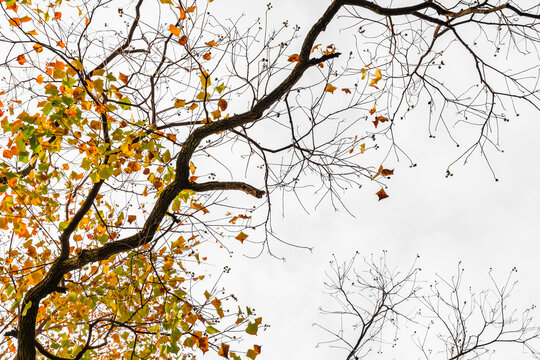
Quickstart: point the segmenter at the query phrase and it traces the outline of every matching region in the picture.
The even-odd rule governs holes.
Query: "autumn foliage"
[[[367,183],[374,199],[387,199],[386,182],[394,173],[388,154],[401,151],[393,137],[395,123],[409,111],[400,107],[406,97],[430,83],[422,62],[434,46],[428,46],[417,67],[396,75],[391,65],[399,56],[382,58],[359,55],[353,63],[337,66],[333,63],[342,55],[337,44],[317,39],[343,7],[360,8],[384,22],[394,16],[408,16],[428,23],[437,40],[443,25],[474,13],[486,16],[506,11],[525,16],[512,7],[471,8],[469,13],[454,12],[429,1],[410,7],[386,9],[368,1],[335,0],[303,36],[285,21],[279,30],[265,33],[259,19],[251,24],[230,23],[213,14],[212,0],[190,1],[164,0],[152,3],[139,0],[125,9],[103,2],[62,1],[33,3],[29,0],[1,0],[0,46],[6,55],[0,69],[6,81],[0,94],[1,155],[0,170],[0,300],[0,326],[5,336],[0,345],[1,359],[33,360],[37,358],[64,359],[188,359],[210,352],[227,359],[255,359],[263,349],[254,336],[265,327],[264,320],[240,299],[222,289],[219,280],[231,270],[217,271],[210,266],[209,254],[227,254],[229,247],[244,246],[257,236],[263,250],[270,250],[271,193],[285,189],[297,193],[301,179],[321,184],[316,193],[332,199],[345,189]],[[381,99],[397,94],[395,78],[407,79],[397,110]],[[493,108],[488,112],[477,111],[473,114],[484,121],[480,138],[486,139],[484,128],[499,116]],[[440,99],[465,113],[473,107],[462,99]],[[365,159],[381,147],[379,139],[390,139],[387,156]],[[399,33],[391,32],[392,46]],[[348,121],[336,120],[345,113]],[[481,84],[489,83],[481,73]]]

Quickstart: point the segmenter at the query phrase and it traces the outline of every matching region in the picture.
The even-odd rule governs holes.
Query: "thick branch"
[[[264,196],[265,192],[254,187],[246,183],[242,182],[207,182],[203,183],[191,183],[188,189],[199,192],[221,190],[240,190],[244,192],[257,198],[261,198]]]

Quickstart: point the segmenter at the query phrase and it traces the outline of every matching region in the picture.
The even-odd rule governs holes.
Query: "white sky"
[[[314,253],[280,246],[278,255],[288,258],[285,263],[266,256],[251,260],[236,255],[232,261],[232,270],[227,282],[227,288],[238,296],[241,303],[249,303],[271,328],[256,340],[263,345],[262,359],[344,359],[344,352],[326,347],[315,348],[316,343],[329,338],[311,324],[315,322],[331,325],[330,319],[319,316],[318,308],[331,300],[323,294],[324,273],[334,252],[340,260],[346,260],[357,250],[367,256],[389,250],[389,264],[406,270],[417,254],[421,255],[420,263],[424,280],[435,280],[435,273],[447,278],[454,275],[459,261],[463,262],[466,280],[479,291],[489,286],[488,269],[493,266],[496,278],[502,281],[514,265],[519,269],[515,278],[520,282],[512,296],[509,308],[523,308],[537,302],[540,292],[537,276],[538,270],[539,235],[540,173],[537,167],[537,135],[540,130],[537,113],[525,110],[518,119],[502,124],[501,144],[505,153],[491,155],[490,159],[500,182],[495,182],[489,170],[477,153],[466,166],[459,165],[453,168],[455,175],[448,179],[444,177],[447,166],[461,154],[440,131],[436,139],[428,139],[426,113],[419,111],[408,129],[401,128],[400,138],[408,153],[419,166],[410,170],[406,162],[396,163],[396,175],[388,182],[390,198],[379,203],[372,188],[365,187],[358,191],[350,191],[343,196],[355,218],[343,211],[335,212],[328,206],[321,206],[307,215],[289,200],[285,216],[274,222],[276,232],[286,240],[299,245],[314,246]],[[304,32],[320,15],[329,1],[272,1],[274,6],[273,17],[281,16],[301,25]],[[250,17],[262,14],[264,2],[243,2],[245,13]],[[516,346],[497,353],[492,359],[519,359],[520,347]],[[388,359],[392,358],[405,359],[420,358],[414,352],[395,357],[386,352],[381,355],[373,354],[367,358]],[[410,339],[404,338],[399,341],[411,351]],[[334,329],[339,327],[339,318],[335,318]],[[441,343],[434,349],[443,350]]]
[[[487,272],[491,266],[501,281],[515,265],[519,271],[516,277],[520,282],[511,299],[517,308],[522,308],[536,302],[540,295],[540,285],[537,280],[540,231],[538,220],[540,212],[540,171],[538,167],[538,135],[540,126],[537,112],[524,111],[519,118],[508,123],[501,123],[503,154],[491,154],[490,160],[500,181],[496,182],[478,154],[474,155],[468,165],[454,167],[454,177],[445,178],[446,168],[460,153],[441,132],[436,139],[428,139],[426,113],[419,111],[407,127],[401,125],[399,135],[401,143],[419,167],[410,169],[406,162],[395,163],[395,176],[388,181],[390,198],[378,203],[375,193],[379,188],[365,186],[361,189],[347,192],[343,197],[354,217],[343,210],[336,212],[326,202],[306,215],[292,200],[288,201],[285,216],[276,215],[273,223],[275,232],[287,241],[314,248],[313,252],[284,246],[277,246],[277,255],[286,257],[287,261],[282,262],[265,254],[253,261],[237,252],[233,258],[216,260],[230,265],[232,270],[223,285],[236,294],[241,304],[253,306],[270,328],[257,337],[246,339],[264,345],[259,359],[344,359],[343,352],[323,346],[317,349],[316,344],[329,338],[311,324],[319,322],[332,327],[330,319],[319,316],[319,306],[330,304],[330,300],[323,292],[324,273],[333,253],[338,259],[348,260],[355,250],[367,256],[389,250],[389,264],[405,269],[419,253],[423,279],[434,280],[436,273],[448,278],[455,273],[458,262],[462,261],[466,271],[466,279],[479,290],[489,286]],[[300,24],[304,34],[330,3],[325,0],[274,0],[271,14],[278,24],[287,18],[293,24]],[[215,13],[237,17],[241,8],[250,19],[263,15],[267,1],[215,0],[212,4]],[[518,347],[493,359],[518,359]],[[390,359],[395,357],[384,353],[370,358]],[[254,249],[245,244],[245,254],[253,254]],[[412,352],[398,359],[418,358]],[[407,347],[410,339],[404,338],[400,341]],[[339,318],[335,318],[334,328],[339,327]]]

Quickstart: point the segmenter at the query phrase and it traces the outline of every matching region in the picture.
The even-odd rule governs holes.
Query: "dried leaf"
[[[382,187],[376,194],[378,196],[379,200],[379,201],[383,199],[388,198],[389,196],[384,190]]]

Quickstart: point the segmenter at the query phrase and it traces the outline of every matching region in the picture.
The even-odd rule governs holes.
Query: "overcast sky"
[[[520,282],[510,299],[509,308],[523,308],[539,301],[540,287],[537,276],[540,265],[538,261],[540,178],[537,135],[540,131],[538,113],[524,109],[519,118],[501,125],[503,154],[491,154],[490,159],[499,181],[495,181],[484,161],[476,153],[467,165],[454,167],[454,177],[445,178],[446,167],[461,154],[441,132],[436,139],[428,139],[426,114],[419,111],[408,128],[402,127],[399,136],[408,153],[419,166],[410,170],[406,162],[395,163],[395,176],[388,182],[390,198],[378,202],[371,188],[349,191],[343,196],[354,217],[343,211],[336,212],[329,206],[321,206],[307,214],[289,201],[285,216],[274,222],[276,232],[286,240],[315,248],[312,252],[280,246],[278,255],[286,257],[287,261],[283,262],[264,255],[253,261],[236,255],[233,259],[232,270],[226,285],[240,300],[254,306],[271,328],[256,340],[263,344],[262,359],[341,359],[344,352],[323,346],[317,349],[315,344],[329,338],[311,324],[315,322],[331,324],[330,319],[319,316],[319,306],[330,304],[330,300],[323,292],[324,273],[333,254],[345,261],[357,250],[363,255],[380,254],[382,250],[389,250],[389,264],[405,270],[419,253],[423,279],[435,280],[435,273],[449,279],[456,271],[458,262],[463,261],[466,281],[479,291],[490,286],[488,272],[493,267],[496,279],[503,280],[514,265],[519,269],[515,277]],[[275,10],[272,15],[300,24],[305,32],[320,15],[329,1],[272,1]],[[519,359],[521,349],[517,346],[506,351],[499,350],[491,359]],[[253,18],[265,8],[263,2],[245,2],[244,12]],[[396,355],[386,352],[380,355],[373,354],[367,358],[390,359]],[[400,359],[420,358],[413,353],[396,357]],[[334,329],[339,327],[339,318],[335,318]],[[407,337],[399,343],[411,343]],[[442,351],[442,344],[432,346]]]

